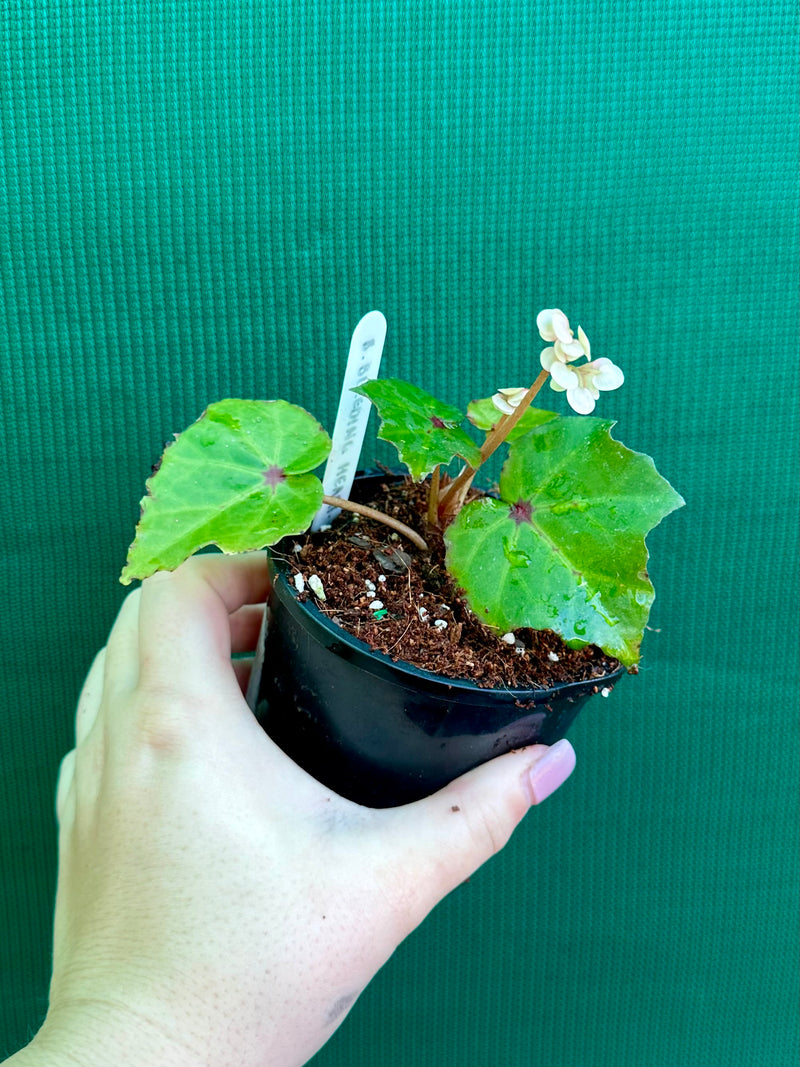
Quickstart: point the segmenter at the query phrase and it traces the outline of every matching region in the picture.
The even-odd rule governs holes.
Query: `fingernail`
[[[549,748],[545,755],[523,774],[523,786],[532,805],[539,804],[555,791],[571,775],[576,763],[575,752],[568,740],[562,739]]]

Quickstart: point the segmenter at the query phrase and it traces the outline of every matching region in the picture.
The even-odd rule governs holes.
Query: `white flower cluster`
[[[553,342],[552,347],[545,348],[540,355],[541,366],[551,375],[551,388],[557,391],[566,391],[568,403],[578,414],[591,414],[601,391],[609,391],[619,388],[624,382],[623,371],[605,356],[592,362],[589,340],[580,325],[576,340],[566,315],[559,309],[544,309],[537,317],[537,327],[543,340]],[[584,356],[587,362],[576,366],[569,365]]]

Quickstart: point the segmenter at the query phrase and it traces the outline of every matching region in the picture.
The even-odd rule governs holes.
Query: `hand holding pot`
[[[402,807],[374,811],[342,799],[297,767],[261,730],[242,697],[248,661],[231,661],[231,653],[253,650],[269,581],[263,554],[236,557],[196,556],[172,574],[156,574],[126,599],[108,640],[85,681],[76,717],[76,747],[63,762],[57,797],[60,843],[51,1004],[43,1029],[17,1062],[59,1064],[62,1053],[88,1067],[120,1060],[127,1064],[292,1065],[305,1063],[330,1036],[373,975],[438,901],[503,846],[531,803],[544,799],[572,770],[575,756],[567,741],[510,753],[472,771],[435,795]]]

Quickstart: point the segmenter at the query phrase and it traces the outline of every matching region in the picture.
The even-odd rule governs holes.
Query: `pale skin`
[[[435,905],[503,846],[531,804],[541,801],[569,775],[575,759],[568,742],[516,751],[472,771],[434,796],[400,808],[373,811],[344,800],[312,779],[277,748],[256,723],[243,698],[250,663],[230,656],[253,649],[269,584],[263,554],[196,557],[171,574],[157,574],[127,597],[107,641],[89,672],[78,702],[75,747],[63,761],[58,787],[59,858],[50,1007],[42,1029],[30,1045],[5,1062],[16,1067],[139,1067],[289,1067],[305,1063],[331,1036],[371,978]]]

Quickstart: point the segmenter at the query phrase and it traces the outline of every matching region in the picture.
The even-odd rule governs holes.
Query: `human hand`
[[[293,763],[258,726],[243,697],[249,665],[230,654],[254,649],[269,581],[264,555],[195,557],[172,574],[158,573],[129,595],[83,686],[76,717],[76,747],[63,762],[56,799],[60,836],[50,1011],[32,1047],[44,1063],[198,1065],[302,1065],[329,1038],[369,980],[437,902],[503,846],[531,803],[545,799],[572,771],[575,756],[568,742],[516,751],[479,767],[429,798],[395,809],[365,809],[332,793]]]

